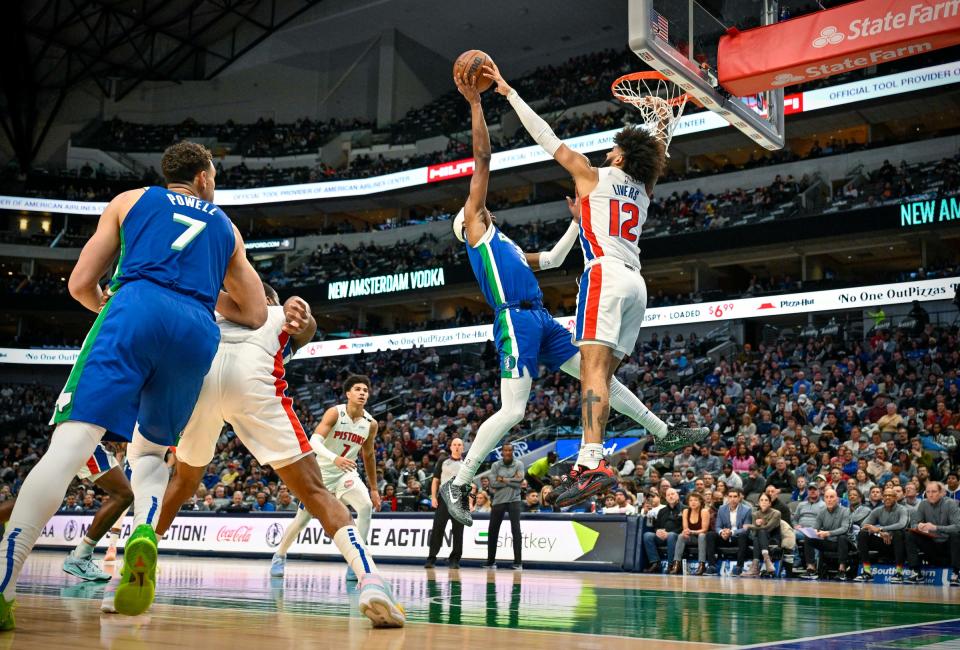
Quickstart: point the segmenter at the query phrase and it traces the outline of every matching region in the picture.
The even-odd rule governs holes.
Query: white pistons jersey
[[[236,344],[250,344],[256,346],[273,358],[279,353],[283,362],[290,353],[289,336],[282,329],[286,321],[283,306],[268,306],[268,313],[267,320],[263,326],[254,330],[242,325],[237,324],[223,318],[219,313],[215,314],[216,323],[220,329],[221,339],[221,348]]]
[[[638,241],[642,226],[646,221],[650,200],[642,183],[637,182],[617,167],[603,167],[599,169],[599,184],[586,196],[581,199],[581,216],[580,239],[586,264],[601,257],[611,257],[640,269]]]
[[[347,412],[347,407],[344,403],[336,407],[338,416],[336,426],[323,437],[315,433],[311,439],[311,445],[315,447],[322,445],[337,456],[344,457],[355,462],[362,446],[369,436],[373,417],[364,410],[362,417],[355,421]],[[334,464],[318,455],[318,459],[325,485],[331,486],[344,472]]]

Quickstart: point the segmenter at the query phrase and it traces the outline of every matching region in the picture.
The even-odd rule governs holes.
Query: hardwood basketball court
[[[83,583],[61,571],[63,553],[37,552],[28,559],[18,590],[17,631],[0,636],[0,648],[50,649],[69,645],[91,649],[285,647],[401,648],[514,647],[527,649],[640,647],[654,643],[657,649],[735,647],[805,648],[898,647],[946,649],[960,647],[960,590],[950,587],[869,585],[730,578],[649,576],[618,573],[526,570],[519,572],[465,568],[458,571],[391,565],[380,566],[409,614],[408,626],[402,630],[372,630],[369,621],[358,613],[356,589],[348,591],[341,562],[289,561],[286,578],[270,579],[267,560],[161,557],[157,602],[147,615],[133,618],[101,614],[99,606],[104,584]]]

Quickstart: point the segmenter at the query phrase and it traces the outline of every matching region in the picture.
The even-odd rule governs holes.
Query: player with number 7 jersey
[[[0,570],[0,631],[14,629],[13,598],[20,569],[47,521],[55,513],[72,478],[102,439],[128,442],[134,498],[134,529],[125,546],[123,569],[114,599],[118,613],[137,616],[148,609],[155,595],[157,555],[155,523],[169,474],[163,457],[187,423],[219,343],[219,330],[214,322],[214,308],[234,322],[258,328],[267,320],[266,300],[260,279],[248,261],[240,233],[213,200],[216,172],[209,150],[195,143],[181,142],[166,149],[160,162],[168,187],[149,187],[121,193],[106,206],[93,236],[84,245],[67,285],[72,296],[97,315],[59,399],[51,423],[57,426],[47,452],[26,478],[0,545],[8,562]],[[100,281],[118,255],[117,266],[106,292],[101,289]]]

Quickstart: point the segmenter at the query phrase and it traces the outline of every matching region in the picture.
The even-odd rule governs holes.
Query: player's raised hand
[[[294,296],[287,300],[283,307],[286,321],[282,328],[284,332],[294,336],[304,331],[310,322],[310,306],[301,298]]]
[[[342,456],[338,456],[333,462],[337,467],[343,471],[355,471],[357,467],[356,463],[354,461]]]
[[[512,89],[503,78],[496,64],[492,62],[488,65],[484,65],[481,69],[481,73],[484,77],[493,81],[496,85],[496,92],[504,96],[508,95]]]
[[[579,195],[575,199],[568,196],[565,198],[567,203],[568,209],[572,215],[573,219],[576,223],[581,223],[581,208],[579,199]]]
[[[474,85],[470,83],[462,71],[455,76],[455,83],[458,90],[470,104],[480,103],[480,93]]]

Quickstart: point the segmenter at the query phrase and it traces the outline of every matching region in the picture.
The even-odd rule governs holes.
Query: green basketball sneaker
[[[157,550],[156,534],[149,524],[142,524],[133,531],[124,548],[124,560],[120,580],[114,596],[114,605],[117,612],[124,615],[135,616],[143,613],[149,608],[154,599],[156,582]]]
[[[0,593],[0,631],[9,631],[15,629],[14,611],[16,607],[16,599],[8,601]]]

